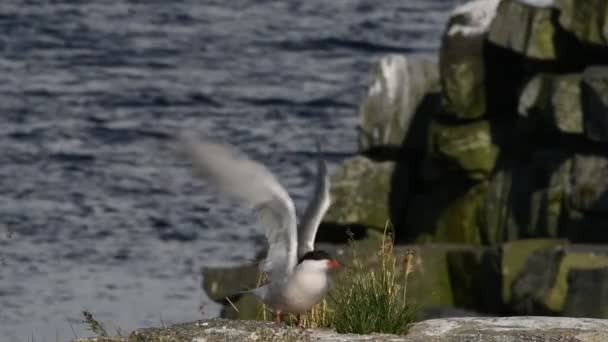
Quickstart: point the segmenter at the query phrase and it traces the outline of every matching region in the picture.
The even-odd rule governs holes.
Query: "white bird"
[[[269,247],[262,269],[267,273],[269,282],[265,285],[246,292],[255,295],[274,310],[276,322],[281,322],[281,313],[292,313],[299,314],[308,310],[320,301],[329,288],[328,270],[340,267],[340,263],[323,250],[314,250],[314,243],[319,225],[330,204],[329,185],[329,177],[324,159],[318,157],[318,172],[313,196],[304,213],[298,227],[295,207],[288,193],[266,167],[241,155],[236,150],[210,141],[196,139],[190,132],[181,136],[186,152],[191,158],[196,175],[225,192],[244,201],[257,210]]]

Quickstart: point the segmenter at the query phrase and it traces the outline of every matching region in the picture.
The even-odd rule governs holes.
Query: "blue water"
[[[107,324],[111,332],[215,316],[218,308],[208,302],[200,288],[200,267],[204,265],[233,264],[253,256],[260,241],[251,238],[259,236],[253,215],[233,202],[217,196],[192,177],[187,163],[176,157],[171,135],[182,128],[192,128],[234,145],[270,167],[293,196],[299,209],[304,206],[314,172],[314,140],[321,136],[332,170],[339,161],[356,153],[357,106],[363,96],[372,62],[384,53],[435,53],[447,12],[457,0],[406,0],[210,1],[136,1],[2,0],[0,7],[0,287],[0,341],[53,341],[91,335],[80,322],[83,308],[92,311],[99,320]]]

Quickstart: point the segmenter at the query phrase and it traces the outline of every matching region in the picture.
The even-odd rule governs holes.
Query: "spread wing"
[[[321,155],[321,149],[319,143],[317,143],[318,162],[317,167],[317,174],[313,196],[302,217],[298,232],[298,257],[302,256],[306,253],[314,249],[314,243],[318,228],[323,217],[330,205],[330,182],[326,164]]]
[[[297,261],[296,250],[297,246],[296,219],[295,207],[289,195],[267,168],[260,164],[242,156],[236,151],[228,147],[209,141],[196,139],[192,133],[184,133],[180,137],[186,152],[192,161],[195,174],[226,193],[242,200],[258,211],[260,221],[264,227],[264,232],[269,244],[269,248],[264,265],[264,270],[268,275],[271,281],[280,281],[291,272]]]

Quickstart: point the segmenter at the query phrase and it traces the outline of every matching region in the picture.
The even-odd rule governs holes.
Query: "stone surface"
[[[570,188],[571,166],[571,161],[568,154],[559,150],[539,150],[529,153],[531,159],[526,163],[519,162],[509,165],[504,164],[492,177],[489,182],[485,198],[478,214],[482,241],[490,244],[529,238],[553,238],[568,237],[567,232],[563,230],[563,218],[566,211],[565,204],[567,195]]]
[[[567,240],[549,239],[530,239],[526,240],[519,240],[506,243],[500,247],[500,256],[502,287],[502,301],[509,304],[512,300],[512,288],[516,278],[521,273],[529,259],[536,254],[545,250],[563,247],[567,244]],[[526,267],[534,269],[536,264],[533,262]],[[542,258],[541,267],[545,260]]]
[[[568,246],[559,246],[542,250],[533,254],[526,262],[513,283],[511,291],[512,295],[509,305],[513,311],[519,314],[559,314],[563,312],[568,292],[569,276],[570,271],[574,269],[594,269],[608,267],[608,246],[570,245]],[[588,293],[589,296],[598,296],[602,293]],[[570,283],[577,280],[570,279]]]
[[[389,196],[392,191],[407,196],[407,188],[399,189],[392,189],[393,175],[395,167],[395,162],[375,162],[363,156],[358,156],[343,162],[332,176],[331,188],[332,203],[323,221],[328,224],[337,224],[342,226],[355,225],[362,225],[369,228],[383,230],[390,217]]]
[[[454,181],[437,184],[429,191],[412,197],[408,209],[406,220],[408,239],[422,243],[426,242],[455,243],[464,243],[478,245],[482,243],[477,217],[478,211],[484,198],[484,194],[487,186],[485,182],[473,186],[461,181]]]
[[[585,121],[584,126],[586,136],[593,141],[604,142],[608,141],[608,66],[598,66],[596,67],[590,67],[586,69],[583,75],[582,86],[582,104]]]
[[[505,0],[500,2],[497,11],[496,16],[491,25],[489,30],[488,39],[491,43],[508,50],[531,59],[546,60],[553,60],[557,59],[559,53],[555,38],[556,30],[555,24],[552,20],[552,16],[555,10],[553,1],[534,1],[512,0]]]
[[[586,43],[600,45],[608,46],[608,2],[601,0],[557,0],[560,11],[559,20],[559,24],[567,31],[573,34],[580,40]]]
[[[604,213],[608,213],[608,157],[597,155],[587,155],[577,154],[572,159],[572,165],[570,181],[570,192],[568,197],[570,205],[575,209],[586,212]],[[603,229],[600,226],[596,229]]]
[[[450,257],[460,260],[465,260],[469,256],[473,256],[473,259],[483,252],[483,248],[456,244],[426,244],[400,247],[396,251],[412,249],[416,256],[416,261],[415,272],[409,277],[408,288],[408,302],[419,307],[430,307],[453,306],[457,304],[455,300],[459,301],[461,304],[469,301],[462,292],[455,294],[454,290],[454,286],[458,286],[457,281],[461,279],[468,279],[468,273],[469,269],[459,268],[456,262],[450,265]]]
[[[440,51],[440,70],[443,96],[447,113],[458,118],[469,119],[482,117],[486,112],[486,96],[484,48],[485,40],[491,20],[493,19],[498,1],[494,0],[480,0],[466,3],[455,8],[450,15],[442,40]]]
[[[263,321],[239,321],[220,319],[214,319],[173,325],[165,328],[150,328],[137,330],[130,334],[127,342],[230,342],[235,341],[250,342],[284,342],[325,341],[341,342],[353,341],[398,342],[519,342],[524,341],[547,342],[603,342],[608,340],[608,320],[581,318],[535,317],[502,317],[498,318],[480,317],[463,317],[459,318],[436,319],[415,323],[408,334],[403,336],[383,334],[362,335],[350,334],[338,334],[330,330],[316,329],[301,329]],[[80,339],[73,342],[93,341],[93,339]],[[123,340],[107,340],[111,341],[125,341]]]
[[[489,122],[485,120],[462,124],[445,124],[435,121],[431,124],[430,137],[430,156],[445,162],[446,166],[454,168],[463,172],[469,179],[476,180],[486,179],[493,172],[498,154],[498,147],[493,143],[492,132]]]
[[[572,269],[567,275],[568,289],[563,311],[564,315],[576,317],[589,317],[608,318],[608,266],[603,268],[581,269]]]
[[[557,75],[545,74],[540,74],[530,80],[525,86],[520,97],[518,109],[520,115],[528,118],[528,122],[532,127],[534,134],[560,133],[573,134],[583,134],[583,117],[581,101],[581,82],[582,76],[578,74]]]
[[[430,113],[420,113],[420,111],[434,111],[433,107],[437,107],[437,100],[432,100],[433,94],[439,92],[439,82],[438,69],[435,61],[429,58],[399,55],[388,55],[381,58],[373,67],[370,84],[367,95],[362,101],[359,111],[360,128],[359,137],[359,146],[361,151],[367,151],[374,148],[393,147],[401,147],[410,133],[410,127],[415,116]],[[435,106],[431,104],[423,107],[423,100],[435,101]]]
[[[523,229],[528,224],[521,219],[528,213],[528,185],[530,178],[528,170],[522,167],[517,168],[504,168],[497,170],[488,183],[487,190],[483,199],[477,215],[480,228],[480,235],[483,242],[487,244],[496,244],[514,240],[519,238]]]

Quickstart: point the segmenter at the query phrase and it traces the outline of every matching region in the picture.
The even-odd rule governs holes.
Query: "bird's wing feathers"
[[[317,143],[318,162],[316,179],[313,197],[307,207],[302,217],[301,223],[298,230],[298,257],[302,256],[306,253],[314,249],[314,243],[318,228],[323,217],[330,205],[330,183],[329,176],[326,164],[321,155],[321,151],[319,143]]]
[[[193,164],[195,174],[216,186],[221,190],[245,202],[258,211],[259,218],[264,227],[264,232],[269,244],[269,249],[264,265],[264,269],[272,281],[277,281],[290,274],[297,261],[297,224],[294,204],[286,191],[267,168],[260,164],[242,156],[236,151],[228,147],[213,142],[197,139],[190,133],[183,133],[180,138]]]

